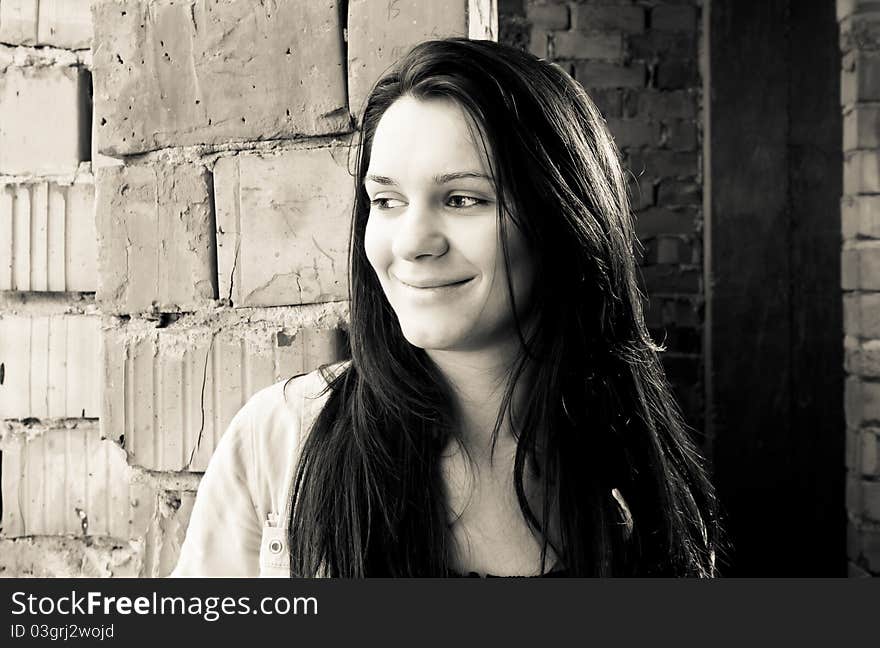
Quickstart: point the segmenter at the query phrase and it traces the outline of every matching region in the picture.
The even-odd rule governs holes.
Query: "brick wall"
[[[0,531],[0,575],[79,576],[164,576],[174,566],[201,474],[234,412],[259,388],[342,357],[347,317],[346,255],[352,188],[348,162],[356,115],[373,80],[410,46],[433,35],[495,36],[495,3],[488,0],[296,1],[280,3],[176,2],[169,0],[0,0],[0,402],[2,470],[2,527]]]
[[[837,0],[842,56],[841,97],[843,114],[844,194],[841,207],[843,232],[842,271],[846,364],[845,410],[848,431],[846,461],[847,474],[848,548],[849,569],[852,576],[880,575],[880,4],[861,0]]]
[[[644,246],[640,269],[650,300],[646,315],[654,339],[665,344],[664,365],[689,424],[699,430],[704,426],[702,345],[704,302],[702,247],[702,142],[701,123],[702,85],[699,64],[702,0],[501,0],[500,5],[500,39],[560,64],[583,85],[600,109],[625,158],[638,234]]]

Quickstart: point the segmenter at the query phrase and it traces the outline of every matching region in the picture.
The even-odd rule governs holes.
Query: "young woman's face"
[[[457,103],[444,99],[420,100],[403,96],[384,113],[375,132],[364,186],[372,203],[365,233],[365,252],[400,323],[404,335],[411,344],[427,350],[479,350],[510,341],[515,334],[514,319],[501,243],[496,194],[485,154],[475,141],[465,113]],[[533,276],[532,265],[522,236],[510,220],[506,225],[511,281],[520,315],[524,312]]]

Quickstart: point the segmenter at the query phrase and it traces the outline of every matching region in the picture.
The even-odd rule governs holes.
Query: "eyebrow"
[[[435,175],[433,179],[436,184],[440,185],[461,179],[482,179],[492,183],[492,179],[484,173],[473,171],[463,171],[445,174]],[[384,176],[369,174],[364,179],[381,185],[394,186],[398,184],[394,179]]]

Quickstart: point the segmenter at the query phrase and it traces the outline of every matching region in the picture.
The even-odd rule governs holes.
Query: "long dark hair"
[[[303,446],[295,482],[290,536],[292,576],[442,576],[452,574],[449,517],[439,470],[439,454],[458,433],[450,388],[424,351],[408,344],[364,252],[364,234],[370,207],[363,185],[377,123],[392,103],[405,95],[424,100],[442,98],[457,102],[476,125],[490,159],[498,199],[500,228],[516,226],[527,239],[540,283],[534,287],[529,311],[538,315],[525,334],[519,325],[522,348],[510,377],[494,434],[506,412],[518,437],[513,479],[523,517],[543,542],[542,563],[550,546],[571,576],[652,575],[713,576],[718,529],[713,490],[676,405],[643,318],[634,257],[638,247],[619,156],[601,116],[585,91],[558,66],[494,42],[448,39],[420,43],[375,85],[364,110],[357,159],[350,256],[351,363],[330,382],[328,400]],[[526,498],[523,483],[527,467],[541,480],[543,503],[540,520]],[[513,388],[528,375],[528,388],[512,414]]]

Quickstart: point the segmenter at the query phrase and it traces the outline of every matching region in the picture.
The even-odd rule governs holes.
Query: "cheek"
[[[370,218],[367,223],[364,235],[364,245],[365,253],[370,264],[381,280],[384,275],[384,270],[388,265],[387,260],[390,249],[390,245],[385,236],[382,228],[376,223],[375,219]]]

